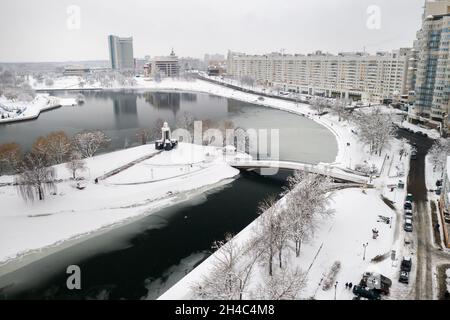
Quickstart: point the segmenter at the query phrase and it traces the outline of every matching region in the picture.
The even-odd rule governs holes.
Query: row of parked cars
[[[415,131],[412,129],[404,127],[400,127],[402,130],[412,133],[419,135],[423,137],[428,137],[428,134],[424,132],[420,131]]]
[[[404,230],[407,232],[413,232],[413,200],[413,194],[408,193],[405,200],[404,205]],[[407,284],[409,283],[410,272],[412,267],[412,262],[411,257],[407,256],[403,258],[400,267],[399,282]]]
[[[412,232],[413,230],[413,198],[412,194],[408,194],[405,201],[404,206],[404,230],[407,232]]]

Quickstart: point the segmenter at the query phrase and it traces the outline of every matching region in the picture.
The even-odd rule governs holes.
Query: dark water
[[[0,279],[0,287],[8,287],[0,298],[16,299],[127,299],[156,298],[211,254],[211,246],[214,241],[223,239],[226,233],[237,234],[257,217],[256,208],[260,200],[266,196],[279,193],[286,177],[281,174],[275,177],[266,178],[254,173],[246,173],[232,183],[206,194],[199,198],[165,209],[125,226],[110,231],[28,265],[21,269]],[[66,267],[74,264],[80,266],[82,274],[82,290],[69,291],[66,286]]]
[[[254,173],[242,173],[240,178],[229,184],[211,191],[187,202],[165,209],[129,224],[115,229],[53,254],[0,278],[0,298],[13,299],[155,299],[211,254],[211,246],[215,240],[223,240],[227,233],[238,233],[256,218],[258,203],[268,195],[279,194],[287,176],[283,173],[270,177],[262,177]],[[325,129],[306,119],[284,112],[263,108],[232,100],[201,94],[179,93],[117,93],[94,92],[87,94],[86,104],[79,107],[68,107],[45,113],[36,121],[0,127],[0,142],[15,140],[26,147],[38,136],[56,130],[64,130],[71,134],[84,129],[103,129],[113,138],[111,149],[123,148],[134,143],[136,129],[145,127],[157,118],[163,118],[173,124],[179,112],[189,111],[198,118],[219,120],[230,119],[237,125],[246,128],[281,128],[281,159],[313,162],[334,160],[336,152],[336,143],[333,136]],[[66,267],[74,264],[80,266],[82,274],[82,291],[69,291],[66,286]]]

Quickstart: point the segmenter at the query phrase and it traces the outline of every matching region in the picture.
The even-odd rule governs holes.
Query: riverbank
[[[19,197],[14,186],[5,186],[0,188],[0,200],[3,209],[0,214],[0,274],[12,270],[11,264],[26,260],[26,256],[33,254],[35,258],[40,258],[38,252],[61,245],[67,241],[77,241],[97,231],[103,231],[136,218],[148,215],[160,209],[188,199],[238,175],[239,171],[229,166],[223,158],[221,149],[181,143],[177,149],[157,155],[153,145],[146,145],[105,154],[86,159],[87,171],[80,173],[80,181],[71,180],[71,174],[64,164],[55,166],[58,181],[55,190],[43,201],[27,203]],[[93,179],[151,153],[155,156],[95,184]],[[11,183],[15,177],[3,175],[0,179],[0,183]],[[146,177],[146,183],[131,184],[138,175],[142,179]],[[76,188],[79,182],[83,190]],[[160,165],[164,165],[164,170],[160,170]]]
[[[317,284],[330,269],[333,262],[340,261],[344,267],[337,278],[341,284],[337,292],[338,299],[350,299],[354,296],[341,285],[346,282],[358,283],[363,272],[368,271],[381,273],[393,279],[391,298],[401,298],[406,296],[411,289],[411,285],[405,286],[396,281],[399,263],[402,255],[410,255],[414,253],[412,248],[404,244],[410,237],[402,232],[402,206],[407,190],[397,188],[398,181],[405,178],[409,170],[409,156],[398,156],[401,149],[406,147],[397,139],[379,156],[370,155],[365,145],[358,140],[355,128],[351,123],[341,121],[331,114],[318,116],[305,104],[268,97],[261,99],[258,95],[227,88],[197,80],[189,84],[181,84],[175,81],[155,84],[158,89],[181,90],[189,90],[205,92],[290,112],[309,118],[325,126],[333,132],[338,142],[339,152],[333,165],[342,169],[353,169],[358,163],[377,167],[378,174],[374,181],[375,190],[369,191],[369,198],[358,190],[349,190],[337,191],[335,195],[339,200],[330,208],[336,210],[335,217],[321,226],[319,235],[308,246],[305,258],[295,261],[294,265],[308,270],[308,286],[303,294],[304,298],[332,299],[333,291],[323,292]],[[160,299],[194,299],[191,289],[211,270],[218,253],[215,253],[178,283],[161,296]],[[233,239],[239,245],[244,244],[260,221],[257,219]],[[367,242],[374,250],[370,252],[370,261],[361,258],[363,254],[361,244]],[[379,231],[382,227],[383,239],[371,239],[371,230],[375,225]],[[384,226],[380,216],[390,218],[390,224]],[[395,257],[389,254],[395,252]],[[413,283],[413,275],[410,283]]]

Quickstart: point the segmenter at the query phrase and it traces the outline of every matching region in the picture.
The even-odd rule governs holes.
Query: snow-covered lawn
[[[120,223],[137,216],[150,214],[162,207],[187,199],[190,193],[200,192],[224,180],[235,176],[240,172],[229,166],[222,157],[222,150],[214,148],[181,143],[177,149],[159,154],[110,178],[94,183],[95,178],[137,159],[156,152],[153,145],[147,145],[106,154],[87,159],[88,170],[80,174],[85,180],[79,182],[87,188],[79,191],[76,187],[78,182],[70,179],[70,173],[63,164],[56,166],[57,178],[64,180],[56,185],[55,195],[47,195],[46,201],[27,203],[18,196],[14,186],[0,187],[0,264],[31,251],[58,244],[65,240],[75,238],[88,233]],[[0,183],[13,182],[12,176],[0,178]],[[164,180],[151,182],[163,176]],[[191,169],[189,163],[195,163],[195,167]],[[149,183],[132,184],[137,182],[147,182]]]
[[[4,123],[34,119],[38,117],[41,112],[61,106],[70,106],[76,104],[76,99],[72,98],[58,98],[52,97],[47,94],[37,94],[34,100],[29,102],[8,100],[4,96],[0,96],[0,124]]]

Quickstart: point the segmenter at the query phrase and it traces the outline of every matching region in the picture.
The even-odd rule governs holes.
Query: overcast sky
[[[320,50],[336,53],[340,51],[362,51],[364,47],[370,52],[411,46],[420,24],[424,0],[219,0],[43,0],[0,0],[0,62],[21,62],[95,60],[108,59],[107,35],[133,36],[135,57],[162,55],[169,54],[172,47],[179,56],[203,57],[205,53],[226,53],[228,49],[248,53],[264,53],[284,50],[288,53],[305,53]],[[377,21],[370,20],[377,15],[366,13],[371,4],[380,7],[379,29]],[[79,25],[76,13],[68,14],[67,10],[73,4],[80,8]]]

